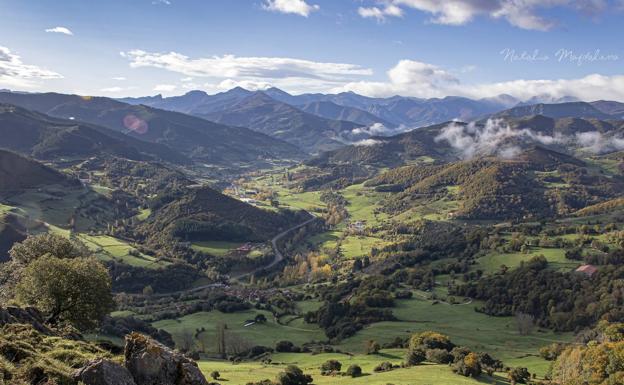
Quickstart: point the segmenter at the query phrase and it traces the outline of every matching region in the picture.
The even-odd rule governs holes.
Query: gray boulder
[[[75,372],[74,376],[74,380],[79,381],[87,385],[136,385],[129,371],[124,367],[112,361],[103,359],[98,359],[90,362],[82,368]]]
[[[156,341],[148,337],[138,333],[133,333],[126,336],[125,355],[125,366],[131,374],[135,381],[136,385],[208,385],[207,381],[199,369],[194,361],[189,359],[179,352],[170,349]]]

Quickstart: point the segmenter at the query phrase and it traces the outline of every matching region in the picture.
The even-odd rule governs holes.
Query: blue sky
[[[273,85],[294,93],[354,91],[375,96],[402,94],[423,97],[454,95],[481,97],[509,93],[522,98],[539,93],[561,96],[569,94],[585,99],[606,98],[624,100],[624,44],[620,41],[624,34],[622,1],[594,0],[449,0],[102,0],[0,0],[0,88],[36,91],[53,91],[112,96],[163,94],[172,95],[195,89],[218,92],[236,85],[259,89]]]

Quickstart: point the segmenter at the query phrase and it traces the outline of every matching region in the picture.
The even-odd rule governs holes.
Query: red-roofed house
[[[595,266],[591,265],[582,265],[576,269],[576,272],[582,273],[590,277],[595,273],[596,273],[598,269]]]

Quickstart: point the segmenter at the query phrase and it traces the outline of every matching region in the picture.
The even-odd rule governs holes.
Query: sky
[[[624,0],[265,0],[0,0],[0,88],[34,92],[47,91],[116,97],[162,94],[166,96],[177,95],[196,89],[216,93],[238,86],[255,90],[274,86],[295,94],[310,92],[334,93],[352,91],[371,96],[385,97],[395,95],[422,97],[464,96],[477,98],[508,94],[524,100],[536,95],[572,96],[585,100],[606,99],[624,101]]]

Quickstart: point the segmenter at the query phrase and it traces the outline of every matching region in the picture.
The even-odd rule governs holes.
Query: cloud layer
[[[403,8],[409,8],[424,12],[431,15],[430,22],[438,24],[455,25],[463,25],[472,21],[476,18],[482,16],[494,19],[503,19],[512,25],[523,29],[544,31],[552,28],[557,22],[542,15],[543,11],[553,8],[562,7],[574,9],[585,14],[594,15],[602,12],[608,7],[607,0],[447,0],[443,1],[433,0],[385,0],[383,7],[360,7],[359,14],[363,17],[371,17],[381,20],[392,16],[397,17],[403,15]]]
[[[467,125],[452,123],[442,129],[440,134],[435,138],[435,142],[446,142],[453,148],[459,152],[462,158],[469,159],[476,156],[495,155],[505,158],[513,158],[522,151],[517,144],[518,140],[545,145],[564,145],[574,147],[593,154],[599,154],[624,149],[624,138],[612,135],[607,135],[597,131],[591,131],[567,135],[556,134],[552,136],[534,132],[530,129],[516,129],[512,128],[501,120],[489,119],[484,126],[479,126],[473,123]]]
[[[41,80],[56,79],[64,78],[63,76],[55,72],[33,65],[23,63],[20,57],[12,52],[6,47],[0,46],[0,85],[19,88],[31,88],[37,86]]]
[[[361,80],[344,84],[331,90],[333,92],[353,91],[367,96],[384,97],[398,95],[421,97],[427,98],[434,97],[442,97],[450,95],[475,98],[492,97],[506,93],[524,101],[536,95],[548,95],[554,98],[560,98],[566,96],[572,96],[582,100],[595,100],[604,99],[624,101],[624,75],[615,75],[609,76],[597,74],[591,74],[581,78],[573,79],[541,79],[529,80],[521,79],[501,82],[474,84],[464,84],[454,75],[448,71],[434,65],[411,60],[402,60],[388,71],[386,81],[371,81]]]

